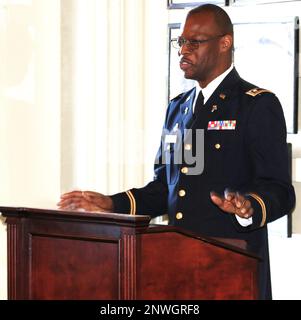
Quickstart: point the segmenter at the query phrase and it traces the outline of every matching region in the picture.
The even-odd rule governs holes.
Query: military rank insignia
[[[235,130],[236,128],[236,120],[219,120],[217,121],[210,121],[208,124],[207,130]]]

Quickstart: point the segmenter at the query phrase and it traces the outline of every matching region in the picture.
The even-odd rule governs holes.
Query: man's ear
[[[221,51],[224,52],[231,50],[232,50],[233,44],[233,37],[231,35],[227,34],[226,35],[222,37],[221,42]]]

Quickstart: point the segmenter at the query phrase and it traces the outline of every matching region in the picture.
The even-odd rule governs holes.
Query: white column
[[[142,186],[145,182],[145,168],[146,162],[150,173],[152,168],[166,105],[165,93],[167,57],[161,54],[166,48],[166,38],[150,36],[153,32],[152,28],[158,30],[158,34],[167,33],[166,21],[160,19],[158,24],[152,24],[157,13],[154,2],[160,5],[159,9],[166,9],[166,5],[158,1],[124,0],[70,0],[62,3],[65,12],[62,16],[63,77],[62,162],[62,191],[76,188],[83,189],[91,189],[110,194],[136,186]],[[158,138],[154,149],[150,143],[155,132]],[[64,43],[64,35],[68,44]],[[146,156],[146,150],[151,150]]]
[[[16,1],[4,0],[0,2],[0,59],[1,63],[0,74],[0,148],[1,152],[0,171],[0,206],[54,207],[60,193],[60,33],[60,0],[20,0]],[[7,295],[6,256],[6,227],[0,218],[0,299],[5,299]]]

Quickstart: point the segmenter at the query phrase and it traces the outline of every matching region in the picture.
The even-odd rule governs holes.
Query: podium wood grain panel
[[[211,300],[228,299],[245,299],[256,298],[256,279],[253,270],[257,268],[256,260],[243,254],[229,250],[201,241],[196,240],[174,232],[166,232],[168,233],[146,234],[141,236],[141,241],[143,249],[141,253],[140,268],[140,272],[146,276],[141,277],[138,289],[138,298],[151,299],[207,299]]]
[[[99,240],[69,238],[31,235],[31,256],[30,289],[31,287],[30,299],[102,299],[118,299],[118,263],[118,242],[107,242]]]

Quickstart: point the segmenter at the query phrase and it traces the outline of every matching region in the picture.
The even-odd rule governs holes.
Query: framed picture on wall
[[[299,17],[288,17],[267,20],[241,21],[234,22],[235,42],[234,62],[236,67],[242,78],[263,88],[273,91],[279,99],[282,105],[286,121],[287,129],[287,133],[297,133],[298,129],[298,73],[299,29]]]
[[[296,0],[231,0],[231,4],[236,5],[255,5],[268,4],[275,3],[292,2],[296,2]]]
[[[189,7],[195,7],[201,4],[210,3],[218,5],[224,5],[230,0],[210,0],[206,1],[194,0],[167,0],[167,4],[169,9],[181,9]]]

